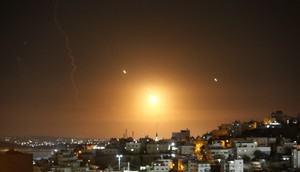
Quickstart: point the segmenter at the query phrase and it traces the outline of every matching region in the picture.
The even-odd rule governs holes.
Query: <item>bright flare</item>
[[[152,104],[156,104],[158,102],[158,98],[155,96],[150,96],[150,99],[149,99]]]

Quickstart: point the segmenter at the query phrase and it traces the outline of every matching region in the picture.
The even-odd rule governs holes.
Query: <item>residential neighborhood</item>
[[[131,137],[116,138],[112,138],[108,140],[95,142],[73,142],[73,144],[67,141],[60,145],[60,149],[55,149],[52,155],[47,159],[33,159],[32,171],[37,172],[45,171],[50,172],[77,172],[88,171],[92,172],[105,171],[138,171],[161,172],[177,171],[196,172],[221,171],[219,172],[276,171],[300,171],[300,145],[298,144],[300,140],[300,117],[291,117],[280,111],[276,111],[263,119],[261,122],[257,121],[241,122],[237,120],[229,124],[222,124],[216,129],[201,136],[191,136],[189,129],[184,129],[172,132],[170,139],[159,139],[159,132],[154,139],[146,135],[144,138],[135,139]],[[20,153],[16,153],[13,149],[0,155],[0,168],[6,168],[7,164],[3,164],[2,160],[13,154],[20,156],[23,154],[28,158],[28,154]],[[56,143],[51,146],[55,147]]]

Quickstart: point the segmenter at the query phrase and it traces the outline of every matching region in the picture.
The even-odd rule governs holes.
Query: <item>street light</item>
[[[118,159],[118,168],[120,172],[120,161],[123,156],[121,155],[116,155],[116,156]]]

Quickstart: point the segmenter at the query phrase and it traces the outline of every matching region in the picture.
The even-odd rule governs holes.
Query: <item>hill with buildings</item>
[[[262,121],[254,121],[242,122],[236,120],[228,124],[222,124],[215,130],[195,137],[190,134],[190,130],[186,129],[172,132],[172,137],[168,139],[150,138],[147,136],[137,139],[130,137],[116,138],[112,138],[108,140],[44,137],[39,138],[29,137],[1,137],[1,143],[2,147],[13,148],[26,153],[33,154],[32,159],[34,163],[34,171],[41,171],[53,172],[62,171],[87,171],[91,172],[106,171],[145,171],[158,172],[181,171],[201,172],[208,171],[283,171],[295,171],[300,170],[300,145],[298,145],[300,132],[300,118],[287,115],[281,111],[277,111],[264,117]],[[7,157],[6,152],[1,152],[2,157]],[[46,156],[39,151],[48,151]],[[39,150],[35,152],[31,150]],[[27,150],[30,148],[31,152]]]

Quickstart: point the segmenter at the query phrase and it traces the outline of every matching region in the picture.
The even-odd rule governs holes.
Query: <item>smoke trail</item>
[[[73,51],[70,45],[70,41],[68,36],[61,26],[61,25],[58,19],[58,14],[57,16],[58,10],[59,0],[57,0],[55,4],[54,11],[54,21],[57,29],[63,36],[65,40],[65,46],[67,50],[67,53],[71,61],[71,64],[72,68],[70,72],[70,78],[73,88],[73,89],[75,93],[75,97],[78,102],[78,88],[76,83],[74,77],[77,67],[74,56],[72,54]]]

